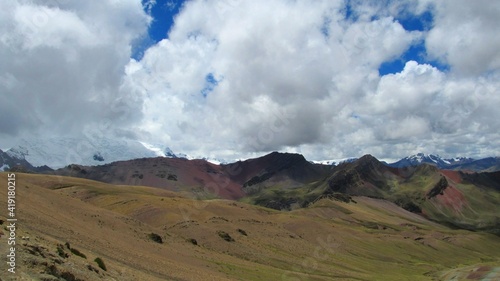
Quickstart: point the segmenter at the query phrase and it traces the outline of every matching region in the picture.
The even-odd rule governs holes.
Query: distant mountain
[[[353,162],[341,164],[333,168],[328,176],[295,189],[289,189],[281,187],[277,183],[273,192],[262,192],[251,196],[248,200],[252,203],[265,206],[270,202],[292,203],[301,207],[307,207],[322,199],[328,199],[351,202],[351,196],[364,196],[388,200],[407,210],[421,215],[430,219],[450,226],[475,230],[483,230],[500,234],[500,179],[500,172],[486,173],[466,173],[458,171],[440,170],[436,166],[424,163],[417,166],[395,168],[387,166],[370,155],[366,155]],[[279,209],[291,209],[293,204],[287,206],[283,204]]]
[[[245,192],[248,195],[273,187],[277,185],[286,186],[286,188],[294,188],[317,180],[327,175],[331,171],[331,166],[311,163],[305,159],[303,155],[291,153],[285,153],[273,152],[269,154],[258,158],[245,160],[230,164],[224,166],[225,170],[229,173],[234,181],[242,185]]]
[[[466,170],[479,172],[492,171],[496,171],[500,170],[500,157],[492,157],[481,159],[476,159],[463,157],[451,158],[446,159],[439,156],[430,154],[418,153],[418,154],[406,157],[396,162],[387,164],[388,166],[396,168],[402,168],[406,167],[417,166],[421,164],[430,164],[435,166],[440,169],[461,170]]]
[[[44,166],[35,167],[30,163],[23,158],[12,157],[9,153],[4,152],[0,149],[0,172],[6,171],[10,171],[31,172],[42,172],[49,171],[53,170],[44,165]]]
[[[7,153],[3,152],[4,151],[0,150],[0,171],[6,171],[16,166],[25,166],[29,168],[33,168],[33,166],[25,160],[23,159],[19,159],[11,156]]]
[[[463,170],[470,171],[485,172],[489,172],[500,171],[500,157],[487,157],[489,158],[477,159],[479,160],[474,160],[470,162],[452,165],[450,168],[454,170]]]
[[[331,166],[313,164],[306,160],[302,155],[296,154],[274,152],[263,157],[222,165],[214,164],[204,159],[168,158],[162,157],[137,159],[125,161],[119,161],[103,165],[95,166],[69,165],[52,173],[59,175],[78,177],[116,184],[133,185],[143,185],[161,188],[174,191],[187,191],[199,196],[219,197],[227,199],[239,199],[249,194],[262,191],[277,184],[292,188],[301,186],[324,177],[330,172]]]
[[[500,172],[466,173],[460,171],[440,170],[437,166],[424,163],[418,166],[395,169],[384,165],[375,158],[368,156],[364,156],[357,161],[338,168],[328,180],[328,192],[339,192],[351,195],[363,195],[386,199],[393,202],[410,211],[418,213],[432,220],[449,225],[462,228],[478,230],[485,230],[500,234],[500,176]],[[434,158],[438,164],[439,159]]]
[[[418,153],[418,154],[406,157],[396,162],[388,164],[391,167],[399,168],[412,166],[416,166],[424,163],[434,165],[442,169],[447,168],[453,165],[457,165],[469,163],[475,159],[462,157],[458,158],[444,159],[437,155]]]
[[[94,139],[84,138],[51,138],[47,139],[26,139],[22,140],[14,147],[6,151],[9,156],[20,161],[25,160],[35,166],[41,166],[46,165],[52,168],[61,168],[70,164],[89,165],[100,165],[117,161],[134,159],[148,157],[170,157],[175,158],[176,156],[171,149],[165,146],[153,145],[144,142],[122,139],[96,138]]]
[[[423,156],[419,165],[402,166],[397,168],[388,166],[369,154],[354,161],[342,163],[336,166],[310,163],[300,154],[274,152],[261,157],[224,165],[216,165],[202,159],[192,160],[181,158],[146,158],[117,162],[96,166],[71,165],[50,173],[59,175],[85,178],[120,185],[140,185],[156,187],[191,195],[196,198],[214,198],[235,199],[269,208],[281,210],[290,210],[296,208],[306,208],[322,199],[352,202],[352,196],[363,196],[387,200],[405,209],[430,219],[450,226],[474,230],[483,230],[500,234],[500,172],[480,173],[465,172],[439,169],[437,165],[441,160],[429,157],[434,164],[421,163],[426,160]]]
[[[349,157],[349,158],[338,159],[322,160],[318,160],[310,161],[315,164],[330,165],[338,165],[344,163],[348,163],[356,161],[358,158],[353,157]]]
[[[190,160],[183,158],[154,157],[156,158],[143,158],[123,161],[119,161],[96,166],[70,165],[52,172],[52,174],[90,179],[108,183],[124,185],[139,185],[155,187],[178,192],[187,192],[198,198],[210,198],[219,197],[227,199],[238,199],[244,196],[242,185],[231,180],[231,174],[227,172],[224,166],[216,165],[201,159]]]

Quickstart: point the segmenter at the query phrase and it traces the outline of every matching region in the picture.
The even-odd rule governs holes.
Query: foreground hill
[[[17,173],[18,217],[17,273],[15,277],[3,274],[1,280],[254,280],[464,280],[499,279],[499,238],[490,234],[450,229],[425,219],[384,200],[354,195],[349,203],[327,198],[321,199],[305,208],[284,212],[227,200],[194,200],[177,193],[151,187],[110,185],[88,180],[68,177],[24,174]],[[6,235],[0,237],[0,252],[3,256],[7,250]],[[6,173],[0,173],[0,182],[7,182]],[[6,189],[0,189],[0,197],[6,198]],[[6,209],[6,201],[1,200],[0,208]],[[94,262],[98,257],[102,263]]]

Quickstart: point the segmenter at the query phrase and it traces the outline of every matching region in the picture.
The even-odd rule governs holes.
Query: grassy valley
[[[460,276],[480,280],[498,271],[500,241],[497,236],[485,233],[451,229],[407,211],[388,201],[361,196],[352,196],[348,203],[333,197],[318,200],[307,207],[285,212],[225,199],[198,200],[186,193],[177,193],[152,187],[111,185],[84,179],[56,176],[19,174],[17,178],[19,223],[18,238],[18,280],[58,280],[62,278],[68,280],[337,280],[451,280]],[[6,236],[2,235],[1,252],[6,252]],[[6,173],[1,173],[0,179],[6,182]],[[6,208],[5,202],[1,202],[0,208]]]

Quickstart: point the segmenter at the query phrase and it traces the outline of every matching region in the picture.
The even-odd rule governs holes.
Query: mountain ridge
[[[478,159],[463,157],[447,158],[443,158],[438,155],[420,153],[405,157],[395,162],[391,163],[387,163],[388,166],[396,168],[400,168],[420,165],[421,164],[429,164],[434,165],[441,169],[460,170],[467,170],[479,172],[482,171],[493,171],[500,170],[500,157],[489,157]]]
[[[176,153],[167,146],[160,144],[153,144],[141,141],[122,139],[112,139],[104,137],[92,138],[82,137],[84,138],[60,138],[38,139],[23,139],[16,145],[5,151],[12,158],[21,161],[25,160],[33,166],[47,166],[53,169],[61,168],[71,164],[90,166],[143,158],[165,157],[170,158],[203,159],[214,164],[220,165],[233,164],[239,161],[233,162],[218,158],[202,156],[195,157],[182,153]],[[437,166],[441,169],[480,171],[495,171],[500,170],[500,157],[489,157],[478,159],[464,157],[446,158],[431,154],[419,153],[402,158],[395,162],[385,164],[390,167],[399,168],[415,166],[425,163]],[[335,166],[356,161],[357,157],[317,161],[311,160],[312,164],[330,165]]]

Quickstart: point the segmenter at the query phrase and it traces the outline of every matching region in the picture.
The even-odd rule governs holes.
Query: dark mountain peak
[[[243,162],[258,164],[263,169],[270,171],[275,171],[273,172],[284,170],[294,166],[302,166],[313,165],[306,160],[304,156],[300,154],[292,153],[273,152],[261,157],[248,160]]]
[[[368,154],[351,163],[345,163],[334,168],[334,172],[328,180],[328,187],[326,193],[337,192],[345,193],[351,195],[355,195],[381,197],[383,196],[383,190],[388,190],[388,178],[395,174],[386,166],[372,155]]]
[[[272,152],[272,153],[256,159],[263,163],[263,168],[269,172],[277,172],[289,169],[293,167],[299,167],[303,168],[308,167],[314,165],[307,161],[303,155],[294,153],[288,153]]]
[[[367,154],[358,159],[358,160],[351,163],[351,167],[362,173],[376,172],[379,173],[383,171],[387,170],[387,167],[375,157],[369,154]]]
[[[370,154],[367,154],[361,157],[356,161],[353,163],[372,163],[381,164],[381,162],[376,158]]]
[[[303,155],[295,153],[284,153],[275,151],[261,157],[247,160],[227,165],[225,168],[241,172],[233,174],[232,178],[236,181],[241,183],[245,187],[250,187],[259,184],[259,188],[265,186],[265,187],[272,186],[277,182],[288,181],[289,184],[296,185],[307,183],[322,177],[326,176],[329,171],[330,166],[315,165],[306,160]]]
[[[275,151],[260,158],[267,159],[279,159],[294,160],[307,161],[303,155],[301,154],[296,153],[280,152]]]

